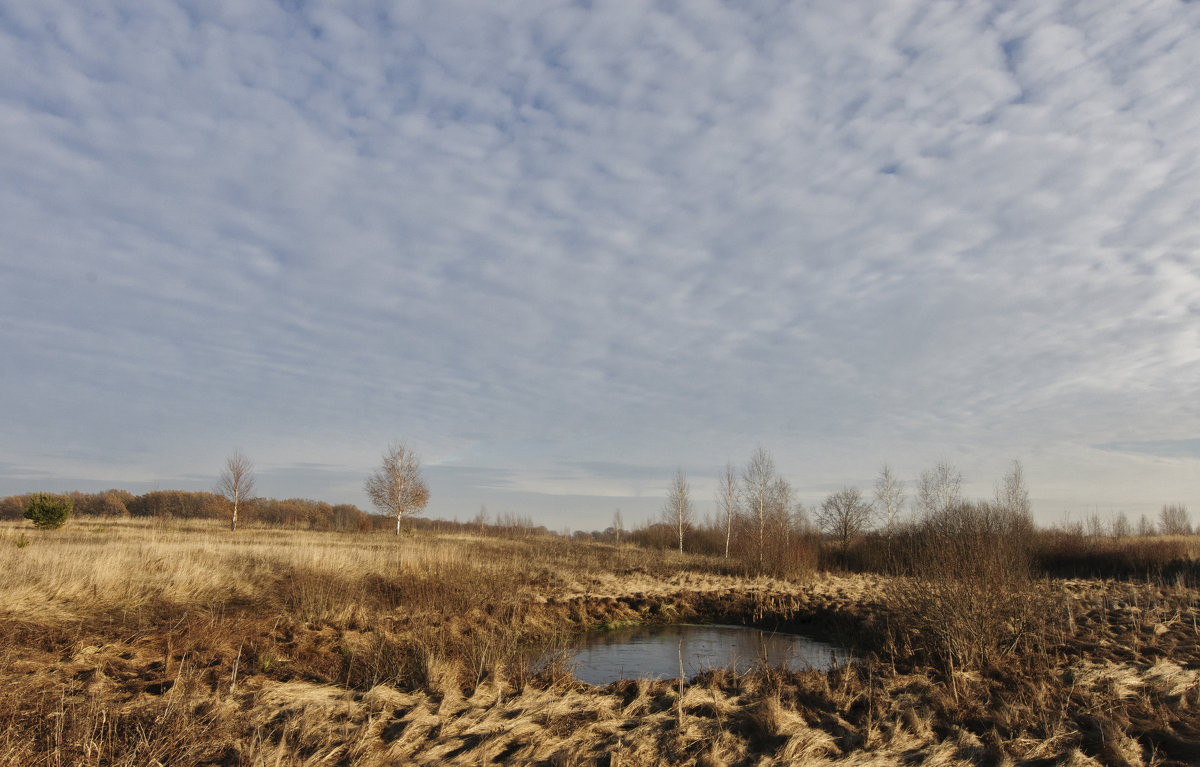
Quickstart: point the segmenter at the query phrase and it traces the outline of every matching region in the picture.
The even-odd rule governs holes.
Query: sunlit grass
[[[0,523],[0,681],[8,692],[0,706],[0,765],[243,764],[247,765],[552,763],[559,764],[854,764],[1075,763],[1181,764],[1200,727],[1200,627],[1196,589],[1185,581],[1034,581],[1055,607],[1021,651],[994,668],[963,669],[921,665],[925,653],[896,650],[922,642],[888,609],[897,581],[881,574],[756,577],[734,560],[546,537],[316,532],[252,526],[231,534],[220,522],[76,518],[60,531],[34,531],[25,523]],[[847,631],[861,661],[829,673],[713,670],[689,685],[633,680],[599,690],[574,682],[567,664],[551,664],[535,677],[529,653],[569,634],[609,624],[716,619]],[[1162,549],[1195,551],[1195,540],[1185,538]]]

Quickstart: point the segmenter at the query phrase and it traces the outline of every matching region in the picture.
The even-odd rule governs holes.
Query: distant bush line
[[[1052,577],[1183,580],[1200,585],[1200,536],[1139,534],[1123,536],[1090,532],[1080,525],[1052,528],[1032,528],[1009,532],[1011,537],[1020,539],[1033,573]],[[799,522],[774,529],[762,568],[756,563],[748,520],[734,520],[730,564],[736,570],[800,578],[817,571],[910,575],[928,550],[928,532],[921,523],[898,524],[890,533],[882,530],[865,531],[844,545],[823,535],[810,524]],[[93,493],[73,492],[62,495],[73,503],[74,515],[81,517],[228,521],[229,502],[218,494],[201,491],[158,490],[136,495],[124,490],[114,489]],[[349,532],[392,531],[393,519],[366,512],[351,504],[333,504],[307,499],[259,498],[250,503],[244,518],[246,524],[318,531]],[[503,514],[465,522],[406,517],[402,523],[409,532],[467,533],[513,539],[560,535],[524,516]],[[670,525],[652,521],[628,530],[575,531],[571,538],[604,543],[624,543],[642,548],[668,551],[676,546],[676,534]],[[715,522],[686,527],[687,552],[719,558],[725,550],[725,531]],[[0,520],[21,521],[31,493],[0,498]]]
[[[118,488],[94,493],[73,492],[65,495],[73,501],[75,515],[83,516],[118,518],[148,518],[198,520],[226,520],[229,516],[229,504],[222,496],[213,493],[170,490],[159,490],[137,495]],[[351,504],[332,504],[306,499],[259,499],[250,503],[244,520],[251,524],[287,526],[293,528],[329,531],[367,531],[386,526],[389,520],[365,512]],[[0,499],[0,520],[21,520],[26,501],[31,494],[10,496]]]
[[[1089,534],[1078,529],[1032,528],[1012,533],[1004,542],[1019,542],[1033,574],[1044,577],[1075,578],[1184,580],[1190,585],[1200,585],[1200,535],[1133,535],[1118,538]],[[769,573],[797,577],[813,571],[907,575],[917,571],[928,556],[931,535],[920,522],[898,525],[891,533],[880,530],[863,532],[846,546],[810,528],[794,531],[786,548],[780,544],[769,561],[780,563]],[[665,524],[651,524],[624,533],[623,540],[638,546],[666,551],[674,547],[673,531]],[[724,533],[714,526],[696,526],[687,530],[688,552],[721,557]],[[612,542],[611,531],[574,534],[575,538]],[[735,537],[734,557],[749,563],[748,545],[737,546],[739,539]]]
[[[72,501],[75,516],[95,518],[123,518],[228,521],[230,513],[229,501],[218,494],[202,491],[158,490],[138,495],[118,488],[93,493],[71,492],[58,496]],[[351,504],[334,504],[308,499],[284,499],[258,498],[248,502],[241,520],[244,524],[332,532],[392,532],[394,518],[366,512]],[[534,524],[530,517],[500,513],[491,524],[437,520],[405,515],[402,524],[407,531],[432,531],[444,533],[482,533],[497,537],[518,538],[553,535],[546,527]],[[14,521],[23,519],[27,502],[35,493],[0,497],[0,520]]]

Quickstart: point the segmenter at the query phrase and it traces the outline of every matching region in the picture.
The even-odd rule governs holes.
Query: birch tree
[[[1031,505],[1028,490],[1025,484],[1023,473],[1023,467],[1020,460],[1014,459],[1009,471],[995,488],[995,499],[998,506],[1003,509],[1023,517],[1028,517],[1031,513]]]
[[[784,551],[791,545],[791,520],[792,512],[795,501],[793,489],[790,484],[785,478],[777,476],[771,485],[770,500],[768,519],[775,532],[774,536],[777,544],[781,544]]]
[[[1159,532],[1163,535],[1187,535],[1191,534],[1190,516],[1185,505],[1180,503],[1164,505],[1160,512]]]
[[[776,476],[773,458],[767,450],[760,446],[754,452],[744,471],[743,478],[743,490],[746,508],[757,523],[757,556],[760,569],[764,566],[765,538],[767,517],[770,510],[772,487]]]
[[[1141,537],[1151,537],[1157,534],[1157,531],[1153,522],[1147,517],[1145,513],[1142,513],[1137,524],[1137,535]]]
[[[738,511],[739,501],[738,496],[739,492],[738,479],[734,465],[730,461],[726,466],[723,473],[719,478],[717,494],[717,502],[719,513],[723,519],[725,530],[725,539],[724,558],[729,559],[733,522]]]
[[[372,504],[381,512],[396,519],[396,536],[400,535],[402,517],[425,507],[429,498],[429,491],[422,476],[419,457],[405,445],[397,443],[388,447],[383,454],[381,465],[367,477],[364,483],[364,489]]]
[[[894,532],[905,502],[905,495],[904,482],[896,477],[890,466],[885,463],[875,484],[875,496],[874,501],[880,517],[884,523],[887,534],[891,536]]]
[[[1112,537],[1117,539],[1128,538],[1131,534],[1131,526],[1125,512],[1118,512],[1113,519],[1110,526],[1110,532]]]
[[[922,472],[918,483],[916,500],[919,511],[927,517],[946,511],[962,502],[962,474],[951,464],[944,460],[938,462],[932,470]]]
[[[664,519],[675,528],[677,532],[679,553],[683,553],[684,528],[690,523],[692,515],[692,508],[690,494],[690,487],[682,469],[677,469],[676,473],[669,488],[663,511]]]
[[[233,454],[227,458],[225,466],[220,475],[216,490],[218,494],[223,496],[232,504],[231,531],[236,531],[239,512],[239,508],[254,497],[255,481],[252,462],[239,450],[235,450]]]

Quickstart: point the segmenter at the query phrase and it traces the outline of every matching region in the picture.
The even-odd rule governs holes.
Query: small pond
[[[681,655],[685,675],[689,679],[706,670],[722,667],[744,673],[762,660],[772,667],[794,670],[809,669],[828,670],[835,656],[839,665],[844,664],[850,655],[847,650],[799,635],[781,633],[743,626],[673,624],[645,626],[610,632],[590,632],[582,638],[577,646],[569,650],[567,660],[578,680],[597,686],[603,686],[622,679],[641,678],[679,678]]]

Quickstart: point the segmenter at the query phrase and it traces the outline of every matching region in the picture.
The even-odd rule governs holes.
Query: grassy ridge
[[[544,537],[516,540],[460,535],[394,536],[258,529],[231,534],[208,521],[80,520],[60,531],[34,533],[19,525],[0,527],[0,682],[0,763],[27,765],[262,764],[789,764],[1192,764],[1200,762],[1200,637],[1196,590],[1183,579],[1126,581],[1022,579],[1015,587],[1039,604],[1039,619],[1022,626],[1020,651],[963,668],[942,661],[980,655],[944,653],[911,614],[913,576],[813,575],[795,581],[748,577],[722,559]],[[561,663],[533,674],[528,650],[605,623],[704,619],[839,631],[857,646],[863,662],[829,673],[783,673],[765,668],[741,676],[716,670],[682,689],[674,681],[632,681],[597,689],[576,683]]]

